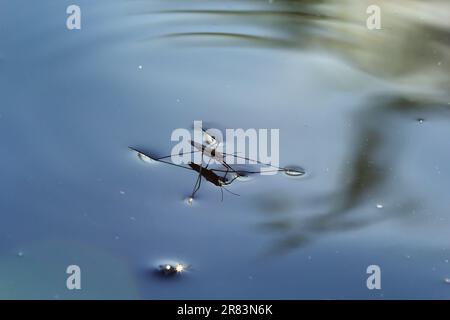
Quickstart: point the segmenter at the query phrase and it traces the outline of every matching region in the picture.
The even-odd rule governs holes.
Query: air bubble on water
[[[424,123],[425,120],[423,118],[419,118],[418,117],[417,122],[421,124]]]
[[[189,205],[192,205],[194,200],[194,198],[193,197],[189,197],[186,199],[186,203]]]
[[[125,193],[125,191],[119,191],[121,195],[124,195]]]
[[[303,168],[297,167],[289,167],[284,169],[284,173],[289,176],[294,177],[299,177],[305,175],[305,171]]]
[[[20,257],[21,257],[25,254],[21,251],[20,251],[16,254]]]
[[[142,70],[144,68],[142,67],[144,66],[140,65],[139,64],[138,69]]]
[[[382,204],[378,204],[377,203],[376,208],[381,209],[384,207]]]
[[[444,282],[448,284],[450,284],[450,278],[444,278]]]

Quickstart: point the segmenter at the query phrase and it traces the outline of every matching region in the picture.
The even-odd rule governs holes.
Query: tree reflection
[[[407,135],[400,132],[394,126],[390,128],[384,124],[400,122],[401,117],[413,122],[420,117],[430,117],[434,115],[450,120],[450,106],[434,103],[430,101],[415,101],[402,97],[379,97],[372,99],[378,102],[360,111],[355,122],[359,124],[356,135],[358,138],[356,147],[341,178],[343,184],[333,195],[321,198],[330,208],[321,212],[315,212],[306,216],[298,212],[300,208],[306,206],[302,203],[292,203],[286,208],[280,207],[279,203],[284,203],[284,199],[272,197],[266,195],[260,198],[261,205],[260,210],[277,214],[271,215],[269,221],[260,225],[263,231],[271,230],[280,234],[277,245],[269,252],[279,254],[302,246],[312,240],[330,233],[356,230],[391,219],[405,219],[410,217],[410,213],[419,209],[420,193],[420,186],[412,188],[392,180],[394,173],[392,168],[398,165],[398,157]],[[367,205],[370,201],[374,193],[386,187],[390,183],[394,183],[398,190],[389,196],[393,197],[398,206],[392,207],[385,207],[381,210],[367,210]],[[291,211],[296,214],[279,214],[284,211],[288,213]]]
[[[388,0],[285,0],[264,1],[246,0],[242,1],[175,2],[161,9],[140,9],[139,14],[158,14],[169,19],[168,33],[159,34],[162,39],[180,38],[179,43],[196,47],[207,46],[283,48],[297,50],[321,51],[338,56],[354,66],[379,77],[417,86],[415,90],[438,90],[442,91],[450,87],[450,49],[450,27],[447,15],[450,10],[450,2],[442,0],[425,1],[409,0],[392,1]],[[381,7],[382,30],[368,30],[366,26],[367,7],[374,4]]]

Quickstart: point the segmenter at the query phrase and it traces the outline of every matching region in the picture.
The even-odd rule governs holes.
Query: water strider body
[[[232,182],[227,182],[226,178],[218,175],[211,170],[205,167],[203,167],[195,163],[191,162],[188,165],[195,171],[197,172],[204,178],[215,185],[220,187],[224,185],[230,184]]]

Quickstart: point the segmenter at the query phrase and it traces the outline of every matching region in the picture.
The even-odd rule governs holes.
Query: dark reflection
[[[293,44],[285,40],[274,37],[252,35],[236,33],[214,32],[185,32],[183,33],[174,33],[164,36],[166,38],[183,38],[184,40],[195,41],[196,44],[201,44],[204,46],[215,46],[223,44],[237,46],[260,46],[264,47],[267,46],[271,46],[275,44],[282,46],[289,46]]]
[[[146,272],[146,278],[149,273],[155,280],[166,281],[180,281],[183,276],[183,275],[176,273],[165,273],[159,269],[153,269],[151,270]]]
[[[409,219],[413,211],[420,209],[420,186],[407,186],[392,180],[395,173],[392,169],[399,163],[397,159],[401,152],[403,141],[408,138],[407,134],[403,134],[396,128],[396,124],[401,124],[403,120],[414,122],[418,116],[428,118],[437,117],[450,120],[450,106],[424,101],[413,101],[400,97],[394,98],[376,97],[372,100],[377,103],[361,111],[355,119],[359,126],[355,131],[356,147],[353,154],[348,162],[341,178],[343,184],[335,194],[321,197],[320,202],[326,204],[329,209],[317,212],[307,212],[308,208],[303,201],[299,203],[281,196],[265,195],[259,198],[260,210],[270,214],[270,220],[259,227],[264,231],[272,231],[279,235],[278,241],[270,253],[279,254],[303,246],[313,239],[335,232],[341,232],[359,229],[391,219]],[[386,190],[388,183],[394,183],[396,190],[394,194],[384,194],[385,201],[395,197],[396,206],[374,205],[372,211],[366,207],[377,191]]]

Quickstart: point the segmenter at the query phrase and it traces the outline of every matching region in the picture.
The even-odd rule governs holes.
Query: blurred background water
[[[86,299],[165,299],[196,298],[297,299],[301,298],[342,299],[450,298],[450,286],[444,280],[450,276],[449,190],[450,184],[449,1],[283,0],[220,0],[176,1],[130,0],[62,1],[0,0],[0,216],[0,298]],[[173,145],[169,136],[174,128],[190,128],[194,120],[203,120],[227,128],[280,128],[280,165],[300,165],[308,174],[299,180],[277,175],[232,184],[230,189],[241,197],[226,194],[223,203],[216,187],[204,184],[193,207],[185,204],[196,177],[191,171],[144,163],[126,148],[132,145],[168,155]],[[191,269],[171,280],[154,276],[154,269],[165,259],[193,265]],[[82,271],[82,291],[66,290],[66,266],[78,264]],[[374,263],[382,267],[382,290],[366,289],[366,267]],[[372,3],[381,6],[382,30],[366,29],[366,7]],[[81,30],[66,30],[66,7],[74,3],[81,7]]]

